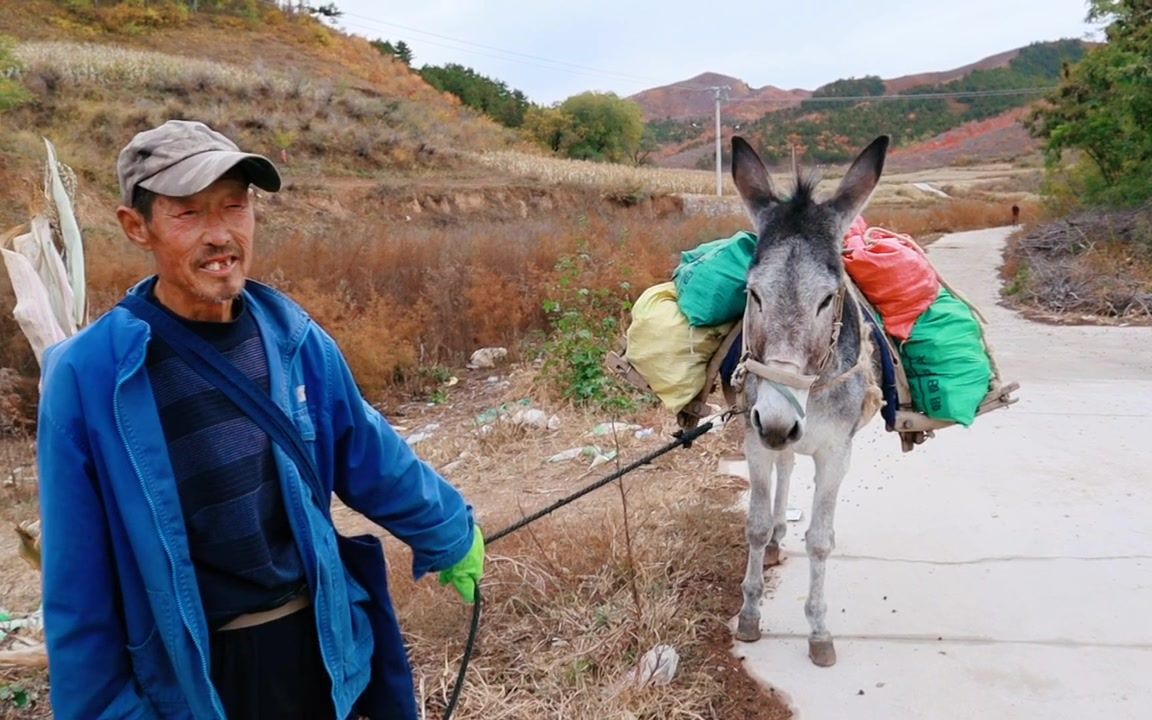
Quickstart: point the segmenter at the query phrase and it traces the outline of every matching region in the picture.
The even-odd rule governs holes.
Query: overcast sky
[[[711,71],[736,77],[754,86],[812,89],[839,78],[878,75],[886,78],[965,65],[986,56],[1037,41],[1094,36],[1099,28],[1086,24],[1087,0],[751,0],[722,2],[671,0],[630,2],[626,0],[579,0],[570,3],[545,0],[414,0],[383,2],[376,0],[334,0],[346,14],[337,24],[347,31],[370,38],[405,40],[415,53],[414,65],[459,63],[525,92],[532,101],[547,105],[586,90],[611,91],[623,96]]]

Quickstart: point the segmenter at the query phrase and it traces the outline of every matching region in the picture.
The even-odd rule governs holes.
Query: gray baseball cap
[[[138,133],[119,154],[117,172],[124,205],[131,206],[134,190],[139,187],[170,197],[185,197],[203,190],[233,168],[238,167],[244,171],[250,183],[269,192],[277,192],[281,186],[281,178],[274,164],[264,156],[242,152],[234,142],[200,122],[171,120],[155,128]]]

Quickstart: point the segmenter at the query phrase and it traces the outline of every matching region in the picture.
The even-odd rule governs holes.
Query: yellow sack
[[[627,344],[625,358],[644,378],[666,407],[673,412],[680,412],[705,385],[707,365],[734,323],[710,327],[693,327],[678,306],[676,286],[672,281],[649,287],[632,306],[632,320],[626,334]]]

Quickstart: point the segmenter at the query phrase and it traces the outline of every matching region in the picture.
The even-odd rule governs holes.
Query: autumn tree
[[[1090,50],[1078,64],[1065,68],[1064,80],[1055,94],[1030,116],[1028,125],[1032,133],[1046,142],[1045,150],[1050,172],[1058,175],[1068,168],[1069,151],[1077,151],[1087,160],[1072,167],[1069,174],[1088,203],[1133,204],[1152,199],[1152,133],[1148,131],[1147,119],[1152,116],[1152,0],[1091,0],[1088,19],[1111,21],[1106,30],[1107,42]]]
[[[644,130],[643,114],[639,106],[612,93],[587,92],[570,97],[554,108],[537,109],[526,118],[526,128],[531,136],[554,151],[571,158],[612,162],[636,162],[640,156]]]

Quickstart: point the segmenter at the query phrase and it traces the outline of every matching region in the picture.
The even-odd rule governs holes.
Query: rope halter
[[[765,362],[754,357],[749,347],[749,314],[746,306],[743,321],[743,351],[739,362],[732,375],[731,385],[738,393],[742,393],[748,373],[763,380],[786,399],[790,403],[800,419],[805,419],[806,411],[793,391],[798,390],[809,391],[823,387],[828,381],[819,382],[820,377],[826,369],[835,353],[843,322],[843,314],[846,291],[846,286],[842,284],[835,295],[835,305],[832,329],[828,345],[821,357],[815,375],[805,375],[783,367],[781,363]]]

